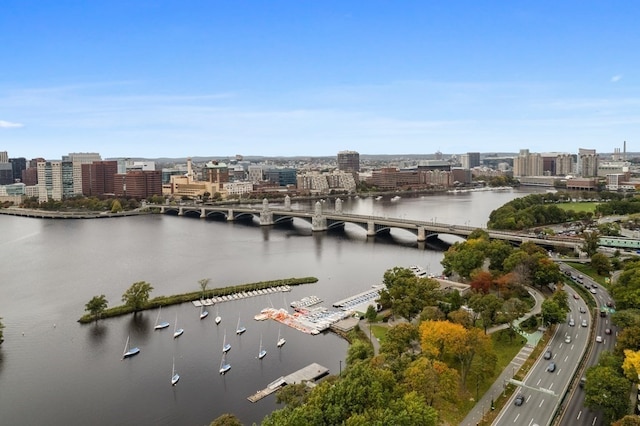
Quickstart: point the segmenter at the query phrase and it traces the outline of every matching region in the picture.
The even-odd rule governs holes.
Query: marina
[[[366,312],[369,305],[376,306],[377,300],[380,296],[380,291],[384,289],[384,285],[374,285],[371,290],[368,290],[338,301],[333,303],[333,307],[339,308],[345,311],[351,311]]]
[[[254,403],[277,391],[283,387],[290,384],[296,384],[306,382],[314,382],[330,373],[329,369],[316,363],[313,363],[286,376],[283,376],[273,381],[265,388],[246,398],[251,402]]]
[[[221,303],[227,301],[238,300],[256,296],[276,293],[281,292],[288,292],[291,290],[289,285],[284,285],[282,286],[270,287],[268,288],[246,292],[234,293],[230,295],[226,295],[192,301],[192,303],[195,307],[199,308],[202,306],[211,306],[217,303]]]
[[[310,297],[305,297],[298,301],[295,301],[291,302],[290,306],[295,309],[302,308],[304,308],[316,305],[322,302],[322,299],[321,299],[316,296],[308,296]]]

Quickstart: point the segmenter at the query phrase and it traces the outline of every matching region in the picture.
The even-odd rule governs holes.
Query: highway
[[[571,311],[567,316],[567,321],[557,326],[556,332],[547,347],[552,353],[552,357],[549,361],[540,356],[523,381],[522,385],[518,387],[493,424],[498,425],[512,425],[521,426],[548,425],[551,421],[559,403],[578,367],[578,362],[587,346],[591,322],[585,302],[580,298],[575,298],[575,291],[567,285],[565,288],[568,294]],[[515,398],[519,392],[525,395],[525,401],[520,407],[514,404]],[[555,371],[551,372],[547,371],[549,364],[553,361],[556,365]],[[569,326],[569,318],[574,318],[575,326]],[[587,327],[581,327],[582,319],[587,321]],[[571,338],[570,343],[566,342],[567,337]],[[584,313],[580,313],[580,307],[584,309]]]
[[[569,395],[567,405],[563,416],[560,425],[566,426],[585,425],[593,426],[604,425],[604,420],[601,412],[588,409],[584,405],[584,401],[585,393],[583,388],[576,386]],[[592,349],[587,360],[585,369],[596,364],[601,352],[605,350],[613,351],[615,344],[615,337],[617,333],[617,328],[610,322],[610,314],[605,317],[600,317],[597,311],[594,316],[595,318],[595,336],[602,336],[603,343],[593,343]],[[597,306],[601,306],[605,305],[612,300],[608,293],[600,286],[588,277],[584,276],[584,283],[592,286],[596,285],[596,293],[592,295],[596,299]],[[576,275],[580,273],[566,265],[562,265],[563,270],[569,270]],[[608,335],[604,333],[606,328],[612,329],[612,334]]]

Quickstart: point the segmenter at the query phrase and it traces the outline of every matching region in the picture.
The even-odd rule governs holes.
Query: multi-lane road
[[[575,291],[567,286],[571,311],[567,316],[568,320],[558,326],[554,335],[545,350],[551,350],[551,359],[540,357],[528,373],[494,423],[494,425],[514,425],[519,426],[548,425],[551,421],[559,403],[578,367],[579,361],[588,345],[589,331],[592,325],[587,306],[583,300],[575,295]],[[520,406],[515,405],[515,398],[520,392],[524,395],[524,403]],[[556,365],[554,371],[549,371],[549,366],[552,362]],[[571,317],[574,321],[574,326],[568,325]],[[583,320],[587,321],[585,326],[581,325]]]
[[[600,317],[598,307],[591,317],[585,303],[572,288],[566,285],[571,309],[565,323],[558,325],[556,333],[545,350],[550,350],[552,354],[551,359],[539,358],[493,424],[498,425],[524,425],[529,426],[550,424],[557,409],[573,377],[577,374],[584,375],[585,369],[596,364],[603,350],[614,350],[617,329],[611,322],[609,313],[604,317]],[[584,406],[584,389],[579,386],[573,386],[563,403],[560,425],[565,426],[583,425],[588,426],[604,426],[602,412],[589,409]],[[590,294],[596,301],[596,307],[606,306],[613,302],[606,290],[588,277],[582,277],[583,285],[595,289]],[[584,368],[578,371],[579,362],[585,350],[589,348],[588,343],[592,343]],[[562,269],[578,277],[581,273],[566,265],[561,265]],[[519,406],[515,405],[515,399],[518,394],[524,394],[524,403]],[[554,371],[548,371],[549,364],[553,361],[556,367]],[[605,329],[611,330],[611,334],[606,334]],[[595,341],[599,335],[602,341]],[[586,328],[581,324],[586,321]]]

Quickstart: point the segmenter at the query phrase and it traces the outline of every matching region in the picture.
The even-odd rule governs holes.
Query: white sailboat
[[[281,336],[280,328],[279,328],[277,344],[277,347],[280,348],[286,343],[286,340],[282,337]]]
[[[219,314],[219,310],[217,306],[216,308],[216,316],[215,321],[216,325],[219,325],[221,321],[221,318]]]
[[[123,359],[131,357],[138,354],[141,350],[137,347],[131,348],[129,346],[130,339],[130,335],[129,337],[128,335],[123,354]]]
[[[243,334],[246,330],[246,328],[240,324],[240,318],[239,316],[238,323],[236,333],[238,335],[239,335]]]
[[[262,337],[261,335],[260,342],[259,352],[258,355],[258,359],[262,359],[266,356],[267,352],[263,347],[262,344]]]
[[[230,364],[226,362],[226,354],[223,354],[223,355],[220,366],[219,372],[222,376],[223,375],[230,370],[231,366]]]
[[[231,348],[231,346],[230,344],[226,342],[226,328],[225,331],[223,341],[223,353],[224,353],[228,352]]]
[[[174,330],[173,337],[176,338],[181,336],[184,332],[185,331],[181,328],[177,328],[177,312],[174,326]]]
[[[172,386],[175,386],[179,380],[180,379],[180,375],[175,371],[175,358],[174,356],[173,361],[172,371],[171,382]]]
[[[204,305],[202,304],[201,303],[200,318],[201,320],[207,317],[208,315],[208,311],[204,309]]]
[[[154,330],[158,330],[166,328],[170,325],[167,321],[160,322],[161,306],[160,306],[158,310],[158,314],[156,320],[155,327],[154,325]]]

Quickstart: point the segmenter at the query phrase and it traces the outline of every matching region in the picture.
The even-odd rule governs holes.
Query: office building
[[[538,153],[530,153],[528,149],[521,149],[518,156],[514,160],[514,177],[527,176],[543,176],[543,165],[542,156]]]
[[[114,177],[114,192],[117,197],[129,197],[139,199],[144,199],[155,195],[157,196],[162,195],[162,171],[131,171],[124,174],[116,174]]]
[[[359,153],[355,151],[340,151],[337,155],[337,162],[338,170],[351,173],[357,174],[360,170],[360,162]]]
[[[117,161],[97,161],[90,164],[82,164],[82,193],[86,196],[97,196],[105,194],[114,194],[114,178],[117,173]]]
[[[97,153],[71,153],[61,159],[64,162],[72,162],[72,194],[77,195],[81,195],[83,190],[82,173],[82,164],[90,164],[95,161],[101,161],[101,156]]]

